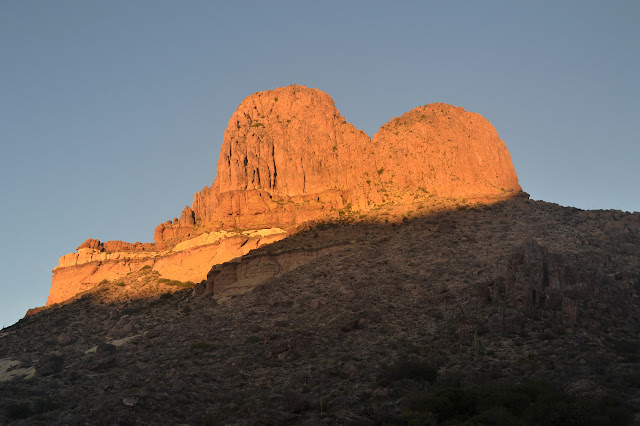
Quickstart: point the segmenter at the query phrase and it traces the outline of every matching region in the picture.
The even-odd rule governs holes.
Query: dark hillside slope
[[[120,282],[103,284],[67,303],[32,315],[0,333],[0,423],[31,424],[403,424],[472,423],[476,424],[569,423],[619,424],[636,420],[640,409],[640,305],[640,215],[611,211],[584,211],[526,199],[515,199],[492,205],[439,212],[386,223],[326,223],[249,254],[247,258],[290,248],[338,247],[300,267],[284,272],[243,294],[217,301],[175,282],[160,282],[150,270],[141,270]]]

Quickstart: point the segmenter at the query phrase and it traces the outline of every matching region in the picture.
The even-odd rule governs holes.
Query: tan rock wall
[[[175,247],[173,251],[153,252],[130,252],[108,253],[86,248],[79,249],[77,253],[72,253],[61,257],[57,268],[53,272],[52,285],[46,305],[62,302],[106,280],[113,282],[132,272],[137,271],[148,265],[160,273],[161,277],[178,280],[198,282],[205,279],[212,266],[241,256],[258,247],[284,238],[287,234],[281,229],[265,229],[244,234],[236,233],[227,233],[220,235],[203,234],[194,241],[185,241],[181,247]]]
[[[133,271],[141,269],[141,268],[154,262],[150,259],[139,261],[120,261],[92,262],[77,266],[58,268],[54,270],[50,292],[46,305],[50,305],[61,302],[70,298],[97,285],[104,280],[113,281]]]
[[[344,246],[333,246],[315,249],[306,249],[294,250],[281,253],[250,256],[214,266],[207,276],[204,293],[227,296],[242,293],[275,277],[280,274],[290,271],[315,260],[320,257],[339,251]]]
[[[194,240],[203,232],[272,228],[289,229],[306,222],[339,217],[339,209],[366,210],[389,200],[413,202],[412,192],[418,188],[437,196],[464,198],[503,198],[516,195],[521,191],[508,151],[491,124],[478,114],[445,104],[431,104],[416,108],[382,126],[373,139],[344,119],[336,108],[332,99],[322,91],[294,85],[254,94],[246,98],[232,115],[224,135],[215,182],[194,195],[193,207],[185,207],[181,215],[155,227],[154,243],[101,242],[89,239],[74,253],[63,256],[54,274],[52,291],[48,304],[61,300],[105,279],[112,279],[148,263],[168,278],[197,281],[203,279],[211,266],[243,254],[265,241],[282,238],[284,234],[258,237],[227,236],[223,240],[209,234],[206,248]],[[93,271],[93,263],[101,265]]]
[[[467,112],[462,108],[440,103],[419,107],[385,124],[373,138],[378,163],[384,168],[378,173],[380,180],[396,188],[409,187],[421,187],[436,195],[448,197],[500,196],[520,192],[521,190],[509,153],[493,126],[479,114]]]
[[[493,198],[509,197],[521,191],[508,151],[492,125],[481,116],[447,104],[431,104],[416,108],[384,125],[373,139],[344,120],[327,93],[301,86],[289,86],[251,95],[244,100],[230,119],[224,138],[214,183],[194,196],[193,210],[197,223],[210,224],[218,229],[249,228],[269,226],[287,227],[324,216],[348,203],[355,209],[365,210],[385,201],[387,193],[419,188],[438,196],[462,198],[488,197]],[[292,200],[303,197],[316,202],[298,203]]]

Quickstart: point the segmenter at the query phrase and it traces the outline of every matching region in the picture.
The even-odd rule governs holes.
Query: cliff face
[[[464,198],[497,200],[515,195],[521,191],[508,151],[491,124],[479,115],[445,104],[432,104],[417,108],[383,125],[373,138],[346,121],[335,107],[333,100],[323,91],[295,85],[252,94],[244,100],[232,116],[225,132],[215,180],[212,185],[195,194],[193,206],[184,208],[181,216],[156,226],[153,244],[87,241],[75,252],[62,257],[54,273],[52,289],[47,305],[62,301],[105,280],[113,280],[148,265],[169,279],[203,281],[212,266],[239,256],[260,245],[284,237],[286,232],[305,222],[321,219],[338,218],[345,210],[365,212],[386,203],[407,204],[428,197]],[[268,236],[238,236],[239,230],[264,230],[279,229]],[[183,242],[191,247],[187,250],[176,250]]]
[[[204,189],[195,195],[193,209],[197,220],[219,228],[289,226],[329,215],[330,210],[340,208],[348,201],[363,195],[365,191],[364,172],[373,170],[373,165],[361,161],[372,147],[368,136],[345,121],[328,95],[321,91],[300,86],[290,86],[257,93],[246,98],[232,116],[226,129],[217,168],[217,177],[212,186]]]
[[[467,112],[462,108],[440,103],[435,103],[416,108],[385,124],[373,138],[376,162],[385,169],[380,175],[389,179],[395,187],[421,187],[438,196],[453,197],[501,197],[521,191],[509,153],[492,125],[479,114]]]
[[[158,272],[162,277],[173,280],[198,282],[205,279],[212,266],[231,260],[263,245],[277,241],[287,236],[286,232],[280,229],[267,229],[256,231],[234,232],[218,232],[204,233],[194,238],[183,241],[169,250],[155,251],[119,251],[109,252],[100,248],[104,245],[97,240],[88,240],[97,243],[97,248],[81,247],[76,252],[61,257],[58,265],[53,272],[52,285],[46,305],[50,305],[64,301],[105,281],[113,283],[134,272],[139,271],[146,266]]]
[[[289,86],[252,95],[245,99],[231,118],[225,133],[214,184],[196,194],[193,206],[196,220],[221,229],[268,226],[285,227],[324,215],[318,211],[340,208],[349,203],[358,210],[366,210],[386,200],[385,193],[420,188],[434,196],[503,198],[521,191],[508,151],[491,124],[479,115],[445,104],[432,104],[417,108],[385,124],[372,139],[342,118],[328,94],[301,86]]]
[[[370,148],[370,139],[365,133],[348,124],[335,107],[332,99],[322,91],[299,86],[291,86],[264,92],[260,92],[246,98],[232,116],[226,130],[218,164],[218,173],[214,187],[218,193],[238,190],[263,189],[275,195],[292,196],[322,192],[332,188],[344,189],[360,185],[362,172],[369,169],[361,160]]]

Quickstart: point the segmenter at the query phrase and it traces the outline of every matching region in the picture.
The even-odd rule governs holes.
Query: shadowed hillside
[[[516,197],[496,204],[454,207],[433,212],[381,210],[369,219],[346,213],[338,220],[313,224],[276,243],[258,249],[226,265],[215,267],[205,282],[194,285],[161,279],[150,267],[133,273],[116,282],[105,282],[63,304],[31,315],[0,333],[1,423],[32,424],[284,424],[476,424],[626,424],[638,415],[640,342],[639,337],[640,215],[613,211],[584,211]],[[288,267],[273,260],[282,253],[320,252]],[[236,271],[220,282],[226,267]],[[234,287],[237,278],[245,284]]]
[[[388,205],[431,204],[434,198],[495,201],[518,195],[521,189],[506,146],[490,123],[477,113],[467,112],[462,108],[440,103],[418,107],[384,124],[372,138],[356,128],[341,115],[329,95],[317,89],[292,85],[249,95],[231,116],[223,139],[214,182],[195,194],[192,207],[185,207],[180,216],[156,226],[153,243],[130,243],[89,239],[74,252],[61,257],[55,269],[47,305],[62,302],[106,280],[114,281],[148,266],[168,280],[199,281],[205,278],[211,266],[242,256],[250,250],[283,238],[306,223],[340,218],[351,213],[368,216]]]
[[[531,200],[521,190],[506,147],[491,124],[479,115],[445,104],[428,104],[391,120],[371,138],[341,117],[327,93],[300,86],[289,86],[248,96],[233,115],[225,132],[215,182],[194,195],[194,203],[177,217],[155,228],[154,243],[88,240],[58,262],[47,306],[32,310],[21,322],[0,332],[0,423],[33,424],[344,425],[517,424],[626,424],[640,421],[640,327],[640,215],[613,211],[584,211]]]

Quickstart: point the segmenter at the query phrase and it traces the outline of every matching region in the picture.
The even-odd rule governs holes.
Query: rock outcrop
[[[63,256],[54,273],[52,290],[47,304],[59,302],[104,280],[112,280],[148,265],[170,279],[202,281],[212,266],[244,254],[251,248],[281,238],[304,223],[341,217],[346,212],[365,212],[386,203],[407,204],[423,198],[438,197],[498,200],[520,194],[521,190],[506,147],[491,124],[479,115],[445,104],[432,104],[417,108],[385,124],[373,138],[346,121],[327,94],[319,90],[294,85],[251,95],[243,101],[232,116],[224,135],[215,182],[194,195],[193,207],[186,206],[179,217],[156,226],[153,243],[102,242],[89,239],[76,252]],[[246,236],[228,235],[218,238],[220,231],[267,230],[275,228],[284,231],[271,235],[254,236],[256,243],[246,244]],[[176,249],[182,245],[190,246],[188,251]]]
[[[180,219],[175,218],[159,225],[155,228],[154,237],[154,241],[157,247],[164,248],[183,239],[193,236],[195,225],[195,216],[193,210],[188,206],[183,209]]]
[[[404,220],[321,223],[214,268],[206,281],[192,286],[169,282],[151,268],[131,273],[111,285],[100,285],[56,308],[42,310],[0,331],[0,393],[3,397],[0,424],[80,424],[90,418],[101,424],[202,424],[204,414],[225,424],[279,424],[293,418],[293,424],[325,424],[327,420],[350,424],[477,423],[484,419],[507,419],[513,424],[592,424],[629,424],[640,415],[640,389],[637,385],[640,350],[640,213],[586,211],[515,197],[501,202],[407,214]],[[230,242],[238,235],[222,231],[174,246],[188,250],[219,236]],[[385,213],[399,206],[384,206],[375,212]],[[452,414],[434,418],[434,410]],[[579,406],[567,396],[578,396]],[[47,411],[31,411],[42,405]]]
[[[340,250],[344,246],[338,245],[308,249],[296,249],[278,253],[261,254],[245,256],[214,266],[207,275],[206,281],[202,281],[196,289],[196,293],[214,294],[220,297],[228,297],[243,293],[279,275],[283,274],[324,256],[330,255]]]
[[[417,108],[385,124],[372,139],[343,118],[328,95],[322,91],[301,86],[289,86],[248,96],[232,116],[225,133],[215,182],[195,195],[193,207],[196,220],[218,229],[251,228],[276,226],[284,228],[326,215],[331,211],[349,205],[363,211],[389,200],[389,194],[420,188],[426,193],[442,197],[505,198],[521,191],[508,151],[491,124],[478,114],[445,104],[432,104]]]
[[[420,187],[438,196],[453,197],[494,197],[498,198],[521,191],[509,153],[492,125],[479,114],[467,112],[462,108],[440,103],[435,103],[416,108],[382,126],[372,141],[375,148],[375,156],[381,180],[390,182],[391,186],[400,189],[406,187]]]
[[[168,251],[109,252],[102,250],[103,244],[94,239],[90,245],[97,248],[80,247],[77,253],[71,253],[60,258],[58,267],[53,270],[52,286],[46,305],[62,302],[105,281],[114,282],[133,272],[138,271],[145,267],[150,267],[164,278],[176,280],[198,282],[205,279],[212,266],[231,260],[263,245],[278,241],[288,234],[282,229],[268,229],[264,230],[240,232],[220,232],[204,233],[194,238],[181,242]]]
[[[139,243],[141,242],[131,243],[116,240],[114,241],[101,242],[96,239],[88,239],[76,249],[79,251],[84,249],[87,250],[102,252],[126,252],[151,251],[155,249],[155,245],[152,243]]]

